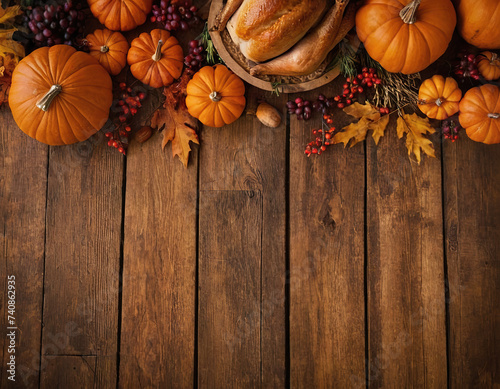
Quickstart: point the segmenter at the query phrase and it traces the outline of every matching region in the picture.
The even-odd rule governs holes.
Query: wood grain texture
[[[287,96],[277,97],[253,87],[248,87],[246,112],[255,112],[259,100],[264,100],[282,110],[282,124],[276,128],[268,128],[261,124],[255,116],[245,115],[232,124],[221,128],[204,128],[201,135],[203,147],[200,151],[200,190],[249,190],[261,193],[263,210],[262,231],[262,285],[261,346],[260,356],[262,367],[261,386],[270,388],[284,387],[286,379],[286,323],[285,300],[286,264],[285,250],[286,228],[286,192],[285,188],[286,170],[286,133],[284,108]],[[200,278],[209,274],[204,275],[200,273]]]
[[[191,152],[188,168],[184,167],[177,157],[173,160],[170,143],[162,152],[159,133],[141,145],[136,142],[131,143],[127,165],[123,275],[121,354],[119,373],[119,386],[123,388],[138,387],[186,388],[193,386],[194,374],[195,294],[197,224],[197,150]]]
[[[0,272],[0,314],[0,325],[3,335],[0,342],[2,349],[0,376],[0,387],[19,388],[29,388],[38,385],[43,291],[43,273],[47,172],[47,160],[48,146],[42,144],[22,133],[15,123],[10,112],[5,107],[0,112],[0,254],[1,261]],[[15,295],[16,307],[14,316],[17,328],[15,342],[16,382],[8,381],[7,364],[11,354],[8,352],[9,340],[6,336],[8,324],[8,309],[7,276],[15,276]]]
[[[100,388],[96,379],[98,372],[97,356],[49,356],[46,360],[46,366],[40,384],[40,389],[65,389],[69,388],[76,389],[83,389]]]
[[[46,232],[47,236],[45,268],[45,290],[43,342],[43,356],[65,354],[97,356],[98,369],[110,369],[98,377],[97,386],[105,388],[115,386],[116,380],[120,247],[122,194],[123,156],[106,146],[103,133],[99,133],[88,141],[65,147],[54,147],[50,149]]]
[[[449,286],[449,348],[450,388],[472,387],[495,388],[500,385],[500,238],[500,160],[499,145],[485,145],[470,141],[463,132],[459,141],[454,144],[445,144],[444,151],[445,236]]]
[[[440,154],[436,159],[424,157],[420,166],[409,160],[404,142],[396,138],[396,118],[392,118],[377,148],[371,138],[367,143],[367,248],[369,355],[368,383],[370,387],[416,387],[445,388],[447,379],[443,241],[441,171]]]
[[[201,191],[200,196],[200,230],[199,269],[200,273],[199,290],[199,388],[225,387],[240,388],[260,387],[261,377],[261,335],[261,276],[262,199],[259,192],[251,191]]]
[[[321,126],[319,116],[306,122],[297,120],[293,115],[290,120],[290,334],[290,359],[291,387],[304,388],[315,388],[350,387],[365,383],[364,298],[364,152],[362,143],[349,150],[344,150],[341,145],[331,146],[324,154],[307,158],[304,154],[305,145],[313,139],[312,130]],[[341,79],[322,92],[331,97],[341,86]],[[341,112],[334,117],[340,128],[347,123],[347,116]],[[312,99],[316,92],[303,97]]]

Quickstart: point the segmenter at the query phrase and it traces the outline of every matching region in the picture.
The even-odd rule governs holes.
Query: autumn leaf
[[[189,154],[191,150],[189,142],[199,144],[198,136],[196,130],[198,122],[188,112],[185,103],[186,91],[186,87],[191,75],[185,71],[178,82],[164,88],[163,94],[166,98],[162,108],[158,109],[153,115],[151,122],[151,127],[161,129],[163,128],[163,133],[162,148],[164,149],[168,142],[172,142],[172,152],[174,158],[176,154],[187,169]]]
[[[357,103],[357,102],[343,109],[345,113],[359,119],[358,122],[352,123],[344,128],[333,137],[332,143],[334,144],[343,143],[345,148],[352,139],[350,147],[366,139],[367,134],[370,129],[372,132],[372,137],[377,145],[383,135],[389,121],[389,115],[381,116],[379,111],[369,103],[361,104]]]
[[[400,140],[406,133],[406,146],[408,150],[408,155],[414,154],[418,164],[420,164],[421,158],[421,151],[431,157],[436,157],[432,142],[423,135],[435,133],[435,129],[430,125],[428,118],[422,118],[415,114],[404,114],[397,119],[397,133]]]
[[[24,47],[18,42],[12,40],[13,33],[17,30],[13,25],[13,18],[22,13],[19,6],[13,6],[5,9],[0,6],[0,25],[5,26],[0,28],[0,107],[3,104],[8,102],[8,93],[10,89],[12,72],[19,61],[25,54]]]

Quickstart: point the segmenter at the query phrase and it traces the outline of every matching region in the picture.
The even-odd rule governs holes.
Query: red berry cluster
[[[192,5],[192,0],[176,1],[173,5],[171,0],[161,0],[159,5],[153,5],[152,10],[153,15],[150,20],[153,22],[158,22],[162,24],[166,30],[171,31],[181,30],[185,31],[189,30],[191,24],[198,23],[201,19],[196,15],[197,7]]]
[[[357,95],[364,92],[364,87],[370,88],[382,82],[373,68],[363,68],[361,72],[351,79],[350,77],[346,77],[346,83],[344,84],[342,93],[332,98],[328,98],[321,94],[318,97],[314,102],[298,97],[295,100],[291,100],[286,103],[289,114],[295,114],[298,120],[309,120],[312,116],[313,110],[319,111],[326,114],[328,108],[332,108],[336,107],[342,109],[351,104],[357,100]]]
[[[202,64],[205,59],[205,48],[201,44],[200,40],[191,40],[188,45],[189,49],[189,54],[185,57],[184,62],[185,66],[195,71],[199,70],[201,68]]]
[[[125,155],[128,145],[128,140],[131,129],[130,125],[128,123],[142,105],[141,103],[146,97],[145,89],[141,87],[139,88],[133,88],[128,86],[124,81],[119,84],[120,92],[120,98],[113,103],[112,111],[118,114],[117,120],[115,120],[115,130],[106,132],[105,135],[108,139],[107,145],[115,148],[121,153]]]
[[[331,143],[330,142],[336,129],[335,127],[330,127],[324,130],[315,128],[311,130],[314,137],[315,135],[315,140],[308,143],[304,151],[305,155],[309,157],[312,154],[321,155]],[[333,121],[330,115],[325,114],[323,117],[326,122],[331,124]]]
[[[479,80],[479,71],[477,66],[481,58],[471,53],[461,52],[459,55],[459,62],[455,66],[454,73],[459,79],[464,80],[467,78],[471,78],[475,80]]]
[[[453,142],[458,139],[458,134],[461,127],[461,126],[454,121],[453,120],[449,121],[445,119],[442,123],[442,131],[444,138],[450,140]]]
[[[120,98],[118,101],[118,106],[121,113],[118,118],[121,123],[124,123],[138,112],[136,110],[142,106],[141,101],[143,101],[146,96],[145,91],[138,91],[134,90],[130,87],[127,87],[126,83],[122,82],[119,86],[121,91]]]

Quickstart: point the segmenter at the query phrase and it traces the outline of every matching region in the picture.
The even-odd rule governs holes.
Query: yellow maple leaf
[[[22,13],[21,8],[19,5],[14,6],[8,7],[4,9],[0,6],[0,24],[5,24],[16,16],[21,14]]]
[[[404,114],[397,118],[397,133],[400,140],[406,133],[406,146],[408,150],[408,155],[414,154],[419,165],[421,161],[421,151],[431,157],[436,157],[432,142],[423,135],[435,133],[435,129],[430,125],[429,119],[420,117],[416,114]]]
[[[372,137],[377,145],[383,135],[389,121],[389,115],[381,116],[379,111],[369,103],[361,104],[357,103],[357,102],[345,108],[344,107],[344,112],[360,120],[345,127],[333,137],[332,143],[334,144],[343,143],[345,148],[352,139],[350,147],[366,139],[367,132],[372,129]]]

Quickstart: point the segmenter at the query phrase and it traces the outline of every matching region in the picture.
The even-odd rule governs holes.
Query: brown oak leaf
[[[436,157],[432,142],[427,137],[426,139],[423,135],[436,133],[434,129],[427,118],[422,118],[415,114],[404,114],[397,118],[397,130],[398,138],[402,138],[406,132],[406,146],[408,150],[408,155],[414,154],[419,165],[421,161],[421,151],[431,157]]]
[[[361,104],[357,103],[357,102],[345,108],[344,107],[344,112],[359,119],[358,122],[352,123],[344,128],[333,137],[333,144],[343,143],[345,148],[349,142],[352,141],[350,147],[366,139],[367,134],[369,130],[372,130],[372,137],[377,145],[383,135],[389,121],[389,115],[381,116],[379,111],[369,103]]]
[[[163,133],[162,148],[164,149],[168,142],[172,141],[172,152],[174,158],[176,154],[187,169],[189,154],[191,150],[189,142],[199,144],[198,136],[196,132],[198,121],[189,114],[185,103],[186,91],[186,87],[191,77],[190,73],[185,71],[178,82],[164,88],[163,93],[165,96],[165,101],[162,108],[158,109],[153,115],[151,122],[151,127],[160,129],[163,129]]]

